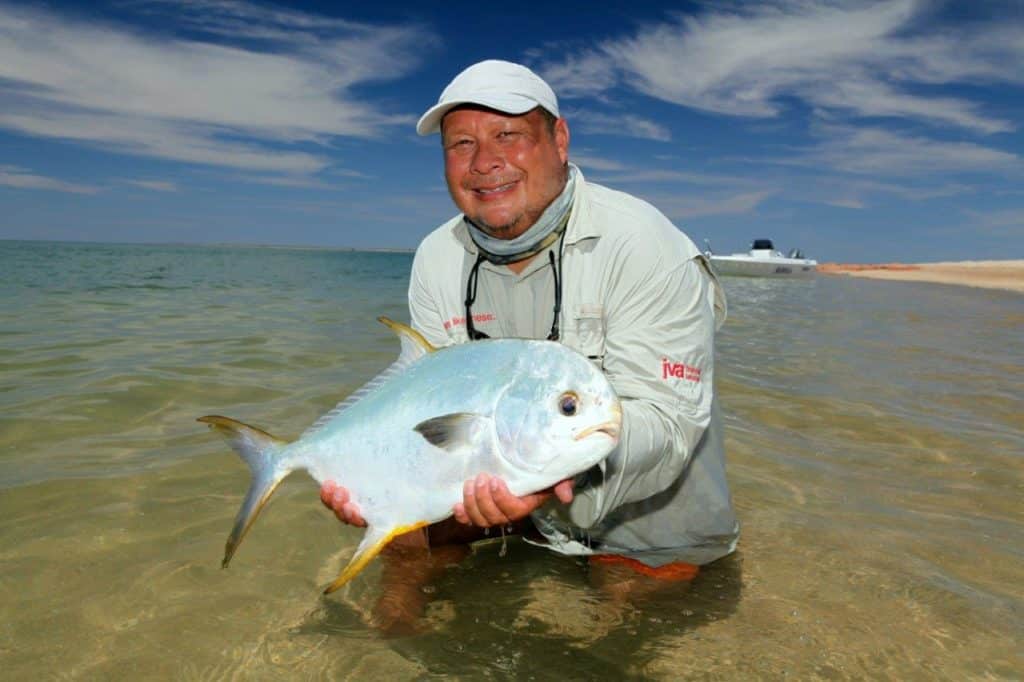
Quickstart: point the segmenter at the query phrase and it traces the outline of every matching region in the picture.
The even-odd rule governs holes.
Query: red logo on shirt
[[[443,323],[444,328],[447,330],[452,327],[465,326],[466,318],[461,316],[456,316]],[[496,320],[496,316],[492,313],[481,313],[477,314],[473,314],[473,319],[474,323],[490,322]]]
[[[663,379],[674,378],[678,378],[683,379],[697,383],[701,381],[701,369],[682,363],[674,363],[663,357],[661,366]]]

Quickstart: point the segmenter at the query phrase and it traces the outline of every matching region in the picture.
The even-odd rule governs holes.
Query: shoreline
[[[1024,293],[1024,260],[989,260],[985,261],[971,261],[916,263],[856,264],[832,263],[820,263],[817,268],[818,273],[830,275],[843,275],[873,279],[938,283],[1011,291]]]

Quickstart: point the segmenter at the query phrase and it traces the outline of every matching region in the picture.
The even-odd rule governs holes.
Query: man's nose
[[[495,143],[487,141],[478,144],[472,163],[472,170],[477,173],[482,174],[487,174],[504,166],[505,162],[505,157],[503,151],[500,146]]]

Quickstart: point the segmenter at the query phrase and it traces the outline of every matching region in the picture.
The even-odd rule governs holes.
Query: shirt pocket
[[[603,305],[595,304],[581,304],[574,307],[570,323],[570,334],[566,341],[569,345],[603,368],[603,364],[605,353],[605,326]]]

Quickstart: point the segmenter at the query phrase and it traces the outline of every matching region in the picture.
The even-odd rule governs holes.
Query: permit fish
[[[484,472],[502,478],[515,496],[533,493],[585,471],[605,458],[618,443],[622,417],[620,402],[603,372],[581,354],[556,342],[519,339],[495,339],[435,349],[414,329],[383,317],[377,319],[397,333],[402,345],[397,361],[322,417],[290,444],[262,430],[216,414],[197,419],[223,434],[251,471],[252,480],[227,541],[222,566],[226,567],[253,523],[281,481],[294,470],[305,469],[319,484],[332,479],[348,489],[368,527],[349,563],[325,590],[328,594],[352,579],[396,536],[450,517],[454,505],[462,500],[463,482]]]

